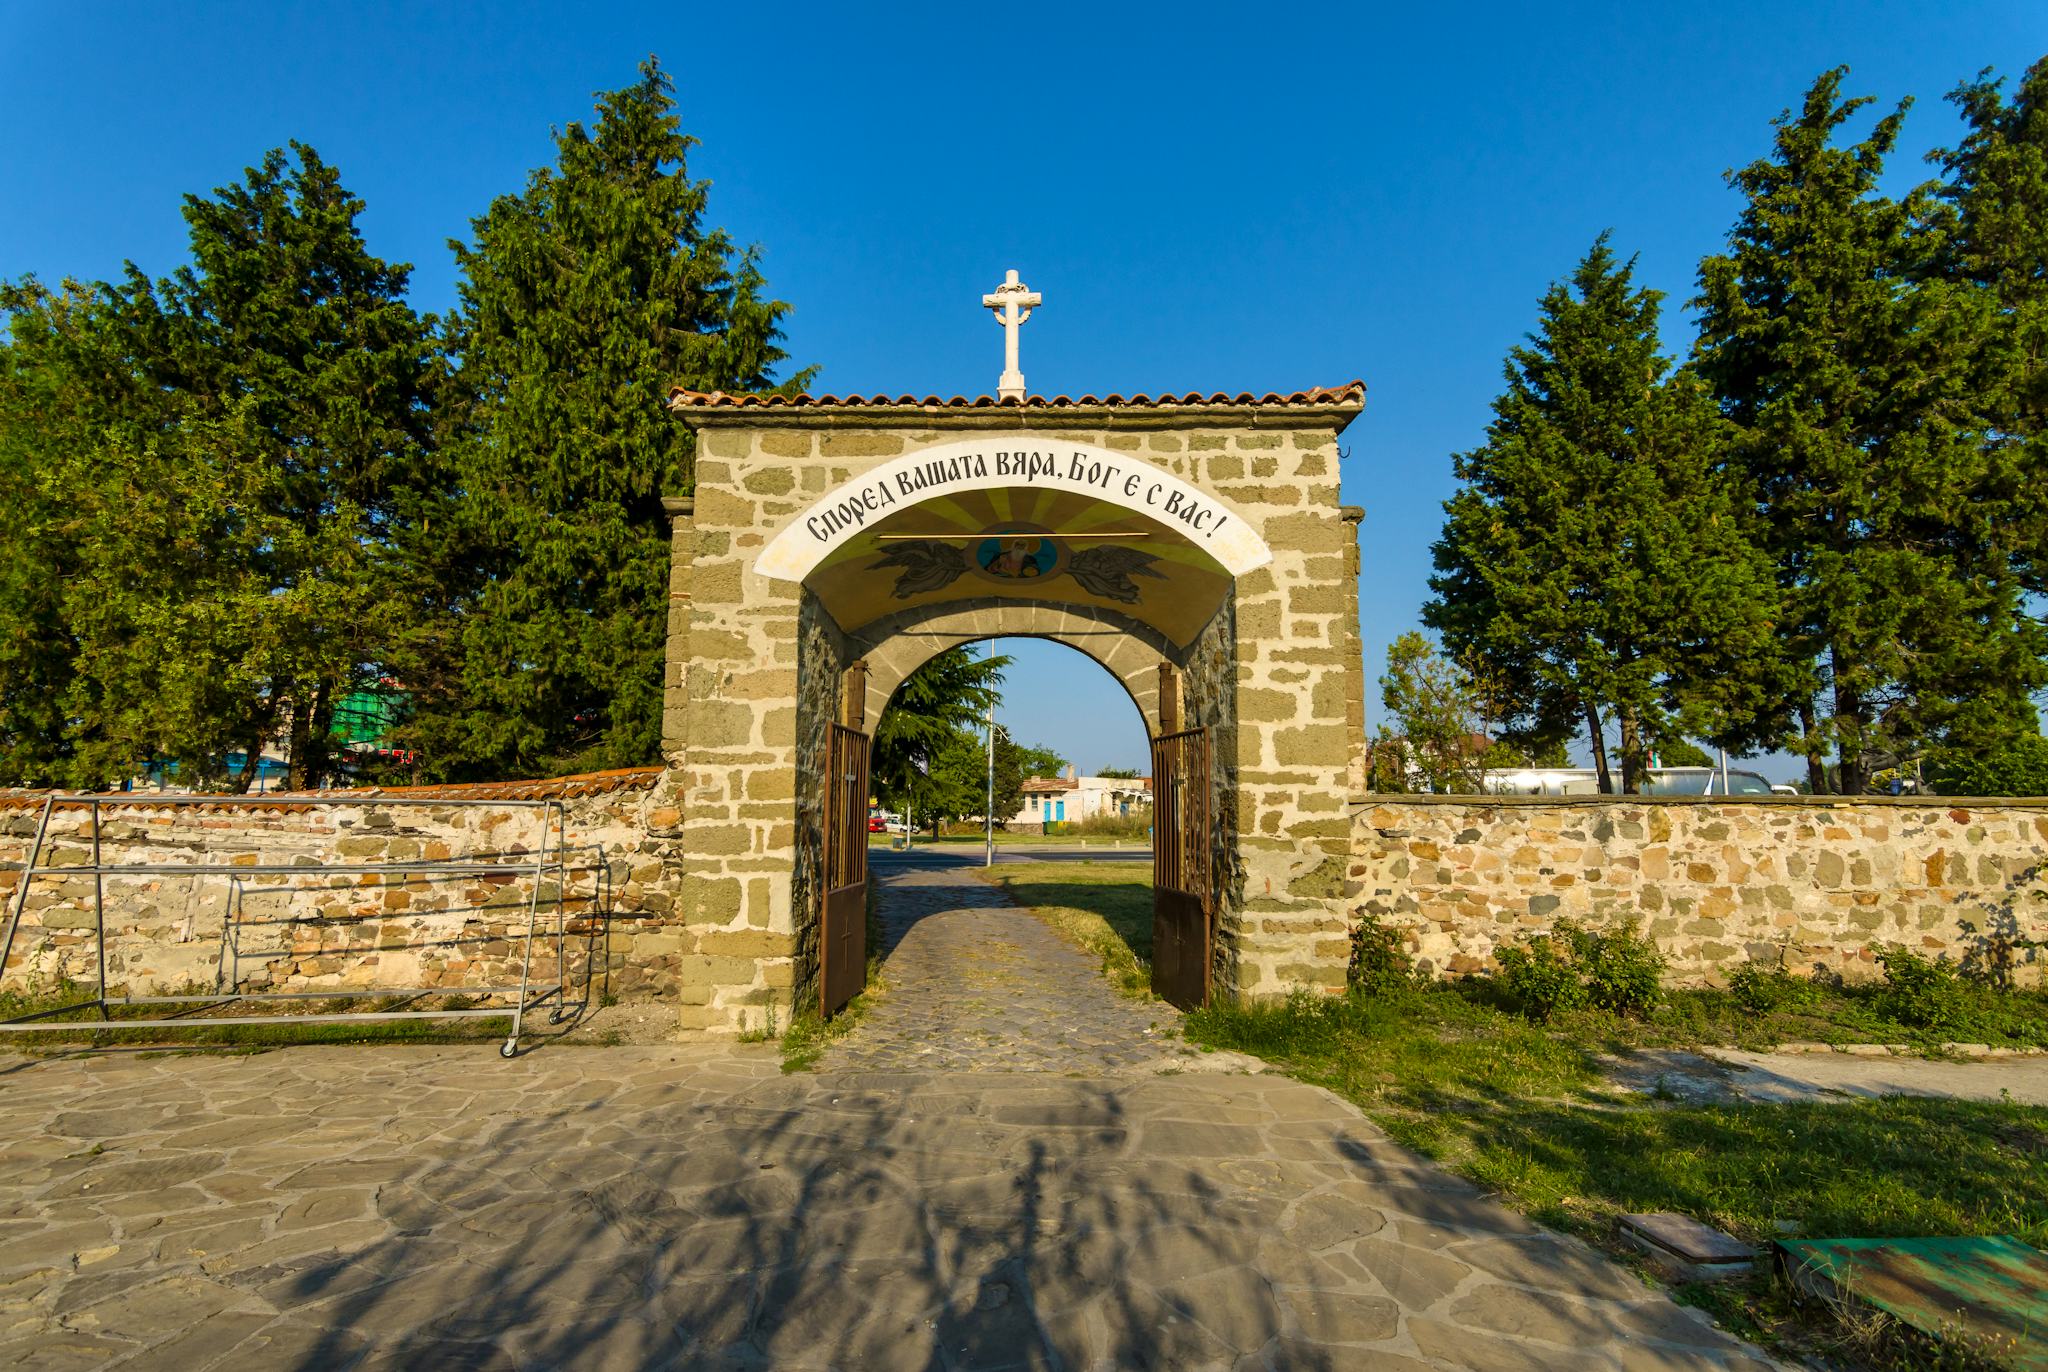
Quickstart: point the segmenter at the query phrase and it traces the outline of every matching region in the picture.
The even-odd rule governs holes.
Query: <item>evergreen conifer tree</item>
[[[403,301],[407,272],[368,253],[355,222],[363,207],[310,147],[271,153],[240,182],[185,203],[193,262],[158,283],[131,266],[121,283],[48,292],[28,282],[7,292],[10,334],[0,406],[7,420],[0,476],[38,514],[30,541],[11,548],[0,573],[1,642],[31,622],[69,658],[58,671],[47,653],[0,667],[39,670],[41,758],[21,776],[61,758],[49,779],[84,787],[126,778],[157,759],[179,764],[181,779],[250,784],[265,745],[286,736],[294,785],[318,785],[334,773],[332,711],[342,695],[376,674],[406,610],[388,576],[411,484],[427,478],[426,415],[436,362],[430,327]],[[36,600],[18,596],[19,558],[65,573]],[[230,751],[242,754],[233,775],[220,774]]]
[[[1538,330],[1510,352],[1486,443],[1454,461],[1461,488],[1449,499],[1425,618],[1458,659],[1483,663],[1506,703],[1512,733],[1539,747],[1583,721],[1608,789],[1603,712],[1620,724],[1622,790],[1639,791],[1652,748],[1685,728],[1736,748],[1768,741],[1778,726],[1770,708],[1779,675],[1770,628],[1776,600],[1768,563],[1749,539],[1742,489],[1722,467],[1723,434],[1709,397],[1689,374],[1672,374],[1657,339],[1660,293],[1634,286],[1633,263],[1618,263],[1602,234],[1570,277],[1542,297]]]
[[[1875,768],[1938,737],[1996,740],[2014,727],[2013,702],[2042,681],[2039,629],[2024,613],[2023,565],[2011,546],[2021,480],[1993,432],[1974,356],[1987,342],[1993,317],[1985,291],[1942,270],[1950,226],[1927,186],[1892,200],[1876,187],[1908,105],[1880,118],[1863,138],[1845,146],[1836,137],[1868,98],[1843,99],[1841,68],[1819,77],[1798,111],[1779,117],[1773,154],[1730,175],[1746,201],[1724,252],[1701,262],[1697,366],[1737,428],[1736,451],[1759,491],[1766,541],[1788,600],[1780,631],[1788,659],[1808,668],[1792,699],[1814,790],[1827,789],[1826,753],[1836,750],[1840,790],[1860,794]]]
[[[1991,295],[1996,319],[1976,356],[1979,369],[1975,388],[1994,418],[1988,442],[2003,450],[1998,468],[2011,487],[2000,495],[2007,505],[2004,523],[2011,555],[2021,564],[2027,589],[2036,596],[2048,595],[2048,57],[2033,64],[2007,103],[2000,82],[1987,71],[1950,94],[1969,130],[1960,145],[1931,154],[1948,175],[1940,193],[1956,210],[1947,263],[1956,276]]]
[[[454,244],[463,275],[451,333],[460,393],[447,418],[457,479],[448,510],[425,523],[414,557],[420,587],[441,601],[446,629],[421,636],[405,669],[416,712],[408,728],[431,776],[519,775],[648,762],[659,753],[669,542],[661,498],[692,490],[692,437],[663,406],[670,385],[752,392],[770,387],[786,305],[766,298],[756,255],[705,224],[709,182],[688,179],[685,158],[695,141],[682,133],[669,77],[649,58],[634,85],[599,96],[595,125],[571,124],[556,136],[557,163],[533,172],[524,191],[499,198],[473,225],[474,245]]]

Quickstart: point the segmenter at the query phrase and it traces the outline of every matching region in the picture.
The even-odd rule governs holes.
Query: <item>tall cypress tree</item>
[[[766,298],[756,255],[704,223],[710,183],[688,178],[685,157],[695,141],[682,133],[669,77],[649,58],[634,85],[598,97],[595,125],[571,124],[556,136],[557,160],[473,222],[474,245],[453,244],[463,275],[451,336],[462,399],[450,416],[457,494],[414,551],[420,593],[438,598],[454,627],[416,642],[405,675],[418,711],[409,726],[432,776],[503,775],[633,764],[658,756],[669,539],[660,499],[690,490],[692,438],[662,405],[671,384],[749,392],[771,387],[786,304]]]
[[[1996,320],[1975,357],[1979,367],[1975,388],[1994,419],[1988,441],[1999,450],[1996,471],[2010,483],[2000,497],[2010,502],[2005,528],[2030,592],[2048,596],[2048,57],[2031,66],[2008,103],[2000,82],[1987,71],[1950,94],[1969,130],[1959,146],[1930,154],[1948,175],[1940,193],[1955,209],[1947,263],[1953,275],[1987,293],[1995,304]]]
[[[2010,544],[2018,481],[1995,442],[1973,359],[1987,341],[1991,320],[1986,293],[1943,272],[1947,219],[1926,186],[1895,201],[1876,188],[1908,107],[1903,103],[1854,144],[1839,144],[1840,129],[1870,100],[1842,98],[1840,68],[1817,79],[1799,110],[1779,117],[1773,154],[1729,175],[1746,200],[1725,252],[1703,260],[1700,270],[1698,366],[1738,430],[1736,450],[1760,491],[1769,547],[1789,603],[1782,634],[1788,658],[1810,668],[1793,701],[1814,789],[1826,789],[1825,754],[1836,751],[1842,791],[1860,793],[1874,768],[1946,734],[1989,739],[2012,726],[2010,702],[2041,682],[2038,627],[2024,616],[2024,583]]]
[[[1768,703],[1776,670],[1770,633],[1775,597],[1767,562],[1747,538],[1745,502],[1721,464],[1723,435],[1710,401],[1692,377],[1671,372],[1656,335],[1661,293],[1634,286],[1633,263],[1617,263],[1602,234],[1566,283],[1555,284],[1541,299],[1539,329],[1510,353],[1485,444],[1454,461],[1461,487],[1448,501],[1425,618],[1457,656],[1482,661],[1506,684],[1521,734],[1537,743],[1583,721],[1605,778],[1604,710],[1620,727],[1623,790],[1640,790],[1654,745],[1685,727],[1732,746],[1768,741],[1776,728]]]

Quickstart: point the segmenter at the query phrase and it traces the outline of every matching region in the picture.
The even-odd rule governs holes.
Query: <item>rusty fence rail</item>
[[[96,991],[90,998],[0,1021],[0,1032],[45,1032],[62,1027],[49,1021],[74,1011],[97,1008],[102,1028],[193,1028],[225,1025],[298,1024],[512,1017],[511,1032],[499,1052],[509,1058],[516,1054],[526,1012],[550,1004],[550,1022],[561,1022],[569,1009],[566,897],[569,874],[566,807],[560,799],[525,800],[427,796],[353,796],[346,799],[290,798],[291,809],[344,809],[381,806],[482,807],[535,813],[540,831],[532,860],[449,859],[387,862],[237,863],[103,863],[101,840],[104,809],[187,807],[249,808],[254,802],[247,796],[51,794],[44,799],[27,860],[21,865],[4,943],[0,945],[0,972],[5,972],[26,907],[30,885],[36,878],[92,878]],[[105,881],[108,876],[222,877],[230,881],[222,928],[223,949],[236,943],[245,879],[259,874],[321,877],[498,875],[530,878],[518,985],[449,987],[403,986],[307,991],[241,991],[238,962],[231,982],[225,955],[213,996],[108,995]],[[330,1000],[413,1000],[436,996],[506,997],[511,1005],[429,1009],[380,1009],[270,1014],[205,1014],[244,1006]],[[84,809],[89,813],[92,862],[83,865],[42,863],[52,817],[63,809]],[[541,890],[552,873],[556,983],[537,990],[531,985],[534,948],[541,931]],[[112,1019],[112,1006],[192,1006],[192,1014]]]

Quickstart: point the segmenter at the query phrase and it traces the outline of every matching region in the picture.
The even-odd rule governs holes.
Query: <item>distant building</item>
[[[409,697],[401,683],[386,677],[369,687],[348,694],[334,705],[333,726],[345,767],[352,769],[379,763],[410,764],[418,760],[415,751],[391,746],[390,733],[402,719]]]
[[[1150,778],[1078,777],[1075,768],[1069,767],[1066,776],[1028,779],[1022,784],[1022,802],[1020,810],[1004,824],[1012,832],[1042,831],[1046,824],[1071,823],[1103,816],[1149,815],[1153,804]]]

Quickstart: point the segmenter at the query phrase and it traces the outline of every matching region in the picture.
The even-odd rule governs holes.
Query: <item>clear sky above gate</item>
[[[1919,99],[1893,172],[1901,184],[1926,174],[1918,155],[1955,135],[1944,92],[1987,65],[2013,75],[2048,49],[2048,3],[1907,3],[1471,6],[691,6],[183,4],[109,7],[1,0],[0,275],[108,277],[126,257],[159,274],[183,260],[179,194],[219,186],[288,138],[312,142],[366,201],[372,250],[415,265],[415,303],[440,310],[454,295],[448,238],[550,156],[549,127],[589,116],[591,91],[625,85],[649,51],[671,68],[698,151],[691,170],[714,180],[712,219],[764,248],[771,286],[796,306],[788,345],[832,392],[993,392],[1002,336],[978,301],[1013,266],[1046,301],[1023,330],[1023,368],[1033,391],[1288,390],[1364,377],[1372,398],[1347,437],[1346,498],[1365,507],[1363,621],[1369,678],[1393,636],[1416,623],[1453,453],[1479,440],[1505,351],[1533,321],[1535,298],[1607,227],[1649,283],[1672,293],[1666,343],[1689,344],[1685,299],[1698,257],[1716,246],[1737,209],[1720,173],[1767,150],[1770,121],[1827,65],[1851,64],[1851,91]],[[1018,737],[1054,743],[1084,766],[1143,763],[1134,715],[1109,677],[1051,646],[1021,655],[1006,712]]]

